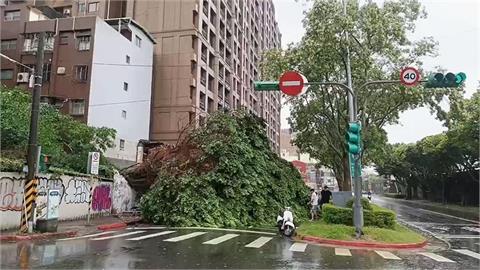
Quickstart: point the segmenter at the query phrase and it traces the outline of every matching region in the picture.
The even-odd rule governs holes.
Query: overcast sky
[[[433,36],[435,40],[439,42],[439,56],[434,58],[424,58],[424,70],[432,70],[437,66],[441,66],[449,71],[456,72],[464,71],[467,75],[467,97],[475,92],[480,80],[480,0],[419,0],[425,7],[428,14],[427,18],[417,22],[417,29],[411,38],[416,39],[425,36]],[[400,124],[386,127],[388,134],[389,142],[414,142],[426,136],[435,134],[444,130],[441,123],[432,116],[427,108],[421,108],[405,112],[400,116]],[[312,3],[304,0],[274,0],[276,16],[282,36],[282,46],[292,42],[298,42],[304,34],[304,29],[302,23],[303,11],[308,10]],[[286,119],[289,115],[289,106],[282,106],[282,128],[288,128],[288,123]],[[381,4],[382,0],[376,0]]]

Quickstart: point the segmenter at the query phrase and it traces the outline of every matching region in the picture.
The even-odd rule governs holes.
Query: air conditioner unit
[[[57,70],[57,74],[65,74],[65,67],[58,67]]]
[[[17,73],[17,82],[20,83],[28,83],[29,81],[29,73],[27,72],[23,72],[21,73]]]
[[[71,10],[69,9],[64,9],[63,11],[63,15],[70,16],[71,12]]]

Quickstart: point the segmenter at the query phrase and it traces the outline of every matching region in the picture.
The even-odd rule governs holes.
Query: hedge
[[[363,210],[364,222],[364,226],[373,226],[383,228],[393,228],[395,224],[396,217],[394,212],[380,207],[376,207],[372,210]],[[349,208],[337,207],[331,204],[326,204],[323,206],[322,213],[323,219],[326,223],[341,224],[353,226],[353,209]]]
[[[384,196],[387,197],[400,199],[404,199],[406,197],[405,194],[397,193],[384,193]]]
[[[361,197],[361,202],[363,209],[368,210],[373,210],[369,200],[366,198]],[[351,208],[353,207],[354,199],[352,198],[346,202],[346,206],[347,208]]]

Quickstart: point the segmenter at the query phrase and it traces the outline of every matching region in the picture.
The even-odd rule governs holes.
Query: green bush
[[[404,199],[406,197],[405,194],[397,193],[384,193],[384,196],[387,197],[393,198]]]
[[[22,160],[16,159],[12,159],[4,157],[0,157],[0,171],[5,172],[21,172],[23,168],[24,165]]]
[[[372,207],[369,200],[366,198],[361,197],[361,203],[364,210],[372,210]],[[346,207],[349,208],[353,208],[354,200],[353,198],[346,202]]]
[[[202,226],[235,227],[270,226],[275,223],[277,212],[287,206],[291,207],[298,223],[308,218],[308,189],[305,185],[298,170],[290,163],[280,158],[276,153],[272,152],[261,121],[248,113],[237,112],[229,113],[218,112],[209,116],[206,125],[189,133],[185,141],[190,144],[178,144],[175,149],[179,151],[185,147],[197,150],[195,157],[182,161],[178,154],[165,161],[165,166],[160,168],[154,185],[141,199],[142,216],[153,223],[174,226]],[[178,169],[183,164],[190,164],[190,169]]]
[[[394,228],[396,218],[395,213],[387,209],[376,206],[375,208],[369,205],[371,210],[365,210],[365,208],[363,212],[364,222],[364,226],[373,226],[383,228]],[[353,209],[351,208],[337,207],[331,204],[324,204],[322,211],[322,215],[323,219],[326,223],[341,224],[352,226],[353,224]]]

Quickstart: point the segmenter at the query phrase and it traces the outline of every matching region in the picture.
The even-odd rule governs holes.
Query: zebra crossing
[[[184,233],[180,230],[163,230],[167,227],[141,227],[139,228],[128,228],[124,230],[100,232],[76,237],[57,239],[61,242],[72,240],[78,240],[101,241],[119,238],[123,238],[127,241],[139,241],[156,238],[167,237],[161,241],[173,243],[184,241],[202,236],[208,236],[208,232],[202,231]],[[254,240],[247,243],[243,243],[245,248],[255,249],[259,249],[268,245],[275,238],[272,236],[254,236]],[[202,245],[219,245],[236,238],[241,234],[229,233],[223,232],[223,235],[202,242]],[[435,253],[427,252],[417,252],[412,254],[421,256],[440,263],[457,263],[451,259]],[[299,242],[292,242],[288,250],[294,253],[305,253],[311,245],[307,243]],[[381,258],[388,260],[393,260],[398,261],[402,259],[390,251],[380,250],[373,250],[372,252]],[[480,254],[467,249],[451,249],[462,256],[466,256],[480,260]],[[335,256],[350,257],[355,256],[355,251],[353,255],[350,249],[346,248],[333,248]],[[179,235],[172,237],[169,236],[176,233]],[[332,247],[320,247],[323,248],[328,248],[332,249]],[[159,232],[155,232],[155,230],[162,230]],[[235,232],[235,230],[231,230],[228,232]],[[404,259],[409,260],[405,256]]]

